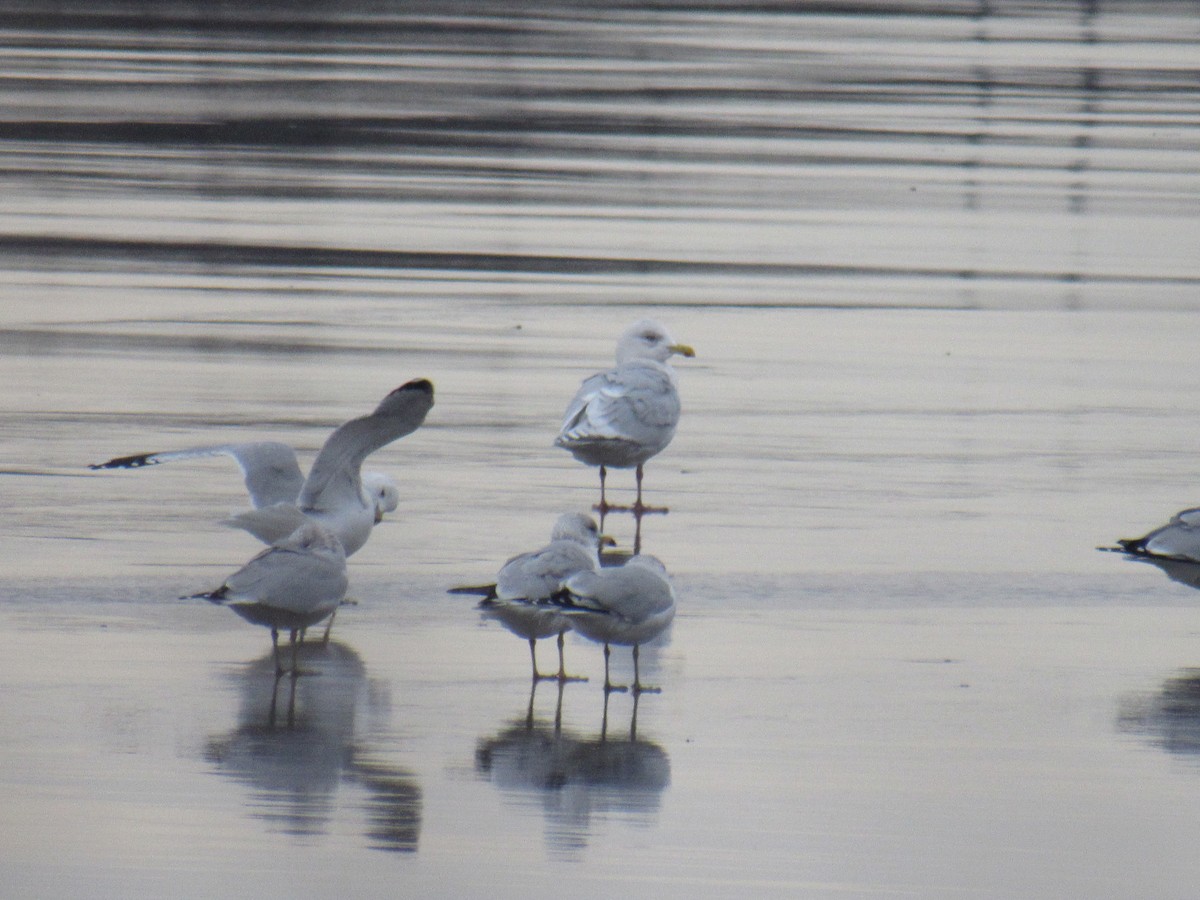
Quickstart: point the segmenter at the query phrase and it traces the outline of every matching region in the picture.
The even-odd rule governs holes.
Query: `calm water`
[[[246,7],[98,3],[78,13],[0,2],[0,498],[6,523],[0,594],[0,887],[5,896],[651,896],[1170,897],[1197,882],[1200,618],[1186,580],[1094,552],[1196,503],[1195,305],[1200,279],[1200,23],[1193,3],[608,4],[601,16],[583,4],[254,4]],[[686,413],[673,445],[647,468],[650,497],[673,511],[645,522],[645,542],[674,572],[681,608],[672,632],[642,659],[662,695],[603,697],[600,650],[573,638],[567,663],[591,681],[529,690],[526,647],[444,589],[489,577],[507,556],[542,543],[557,513],[593,502],[597,478],[550,444],[578,379],[609,362],[617,332],[647,311],[700,353],[678,365]],[[85,465],[122,454],[228,440],[281,439],[311,458],[331,428],[417,375],[434,380],[438,401],[425,427],[371,459],[402,482],[403,505],[351,562],[351,595],[329,648],[306,648],[307,677],[274,687],[266,635],[223,611],[173,599],[213,585],[257,551],[252,541],[215,523],[243,502],[228,460],[94,474]]]

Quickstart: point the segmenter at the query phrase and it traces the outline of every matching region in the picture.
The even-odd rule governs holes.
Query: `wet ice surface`
[[[382,22],[361,11],[308,29],[283,26],[270,5],[206,29],[180,20],[148,38],[118,7],[55,32],[38,16],[15,16],[5,153],[0,339],[0,471],[5,557],[0,587],[0,879],[11,896],[415,895],[420,896],[1174,896],[1195,883],[1200,613],[1186,584],[1093,548],[1147,531],[1197,499],[1193,382],[1196,207],[1194,95],[1177,89],[1195,68],[1195,23],[1121,6],[1048,5],[1040,15],[875,16],[844,7],[804,16],[623,9],[601,24],[550,3],[531,16],[437,19],[432,5]],[[550,445],[578,380],[609,363],[616,334],[641,314],[656,315],[699,354],[677,364],[685,412],[674,443],[647,467],[647,500],[672,510],[644,521],[644,542],[674,573],[680,612],[667,637],[643,653],[643,673],[663,694],[603,698],[601,649],[571,638],[566,661],[589,682],[529,689],[527,647],[445,588],[489,579],[508,555],[542,542],[556,515],[594,502],[597,475]],[[438,400],[424,427],[371,459],[401,482],[402,504],[350,561],[351,597],[328,647],[305,647],[301,679],[274,684],[266,631],[184,594],[213,587],[258,550],[251,538],[216,523],[245,500],[228,459],[93,474],[85,466],[118,455],[236,440],[281,439],[310,461],[331,428],[414,376],[434,381]],[[616,516],[606,529],[628,546],[633,523]],[[628,651],[615,651],[616,678],[631,676]],[[616,472],[618,499],[632,495],[632,475]]]

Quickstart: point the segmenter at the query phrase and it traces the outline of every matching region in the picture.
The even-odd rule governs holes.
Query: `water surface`
[[[1,578],[0,879],[8,896],[554,896],[1177,897],[1195,883],[1196,675],[1200,621],[1188,581],[1093,550],[1194,504],[1196,397],[1191,382],[1200,203],[1197,20],[1187,3],[905,4],[609,4],[601,15],[578,4],[254,4],[248,7],[103,3],[70,12],[0,3],[0,364],[5,571]],[[527,648],[444,589],[489,578],[509,555],[542,544],[556,515],[594,502],[597,476],[551,446],[564,405],[581,377],[609,363],[616,334],[643,313],[658,316],[699,354],[678,364],[685,414],[674,443],[646,471],[650,499],[672,511],[644,521],[645,543],[675,574],[680,615],[642,664],[662,695],[604,697],[600,649],[573,637],[566,658],[589,682],[529,687]],[[228,459],[97,474],[85,465],[133,452],[236,440],[283,439],[310,461],[331,429],[414,376],[433,379],[438,400],[424,428],[371,458],[401,481],[402,505],[350,562],[351,595],[328,647],[305,647],[306,677],[274,683],[266,632],[181,595],[214,586],[258,549],[217,522],[245,502]],[[633,523],[618,516],[608,530],[628,545]]]

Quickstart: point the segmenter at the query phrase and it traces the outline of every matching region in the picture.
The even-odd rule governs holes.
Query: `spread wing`
[[[294,503],[299,495],[304,481],[294,450],[285,444],[274,442],[248,442],[197,447],[173,451],[146,453],[116,458],[103,463],[90,465],[90,469],[140,468],[174,461],[225,456],[232,458],[240,468],[253,505],[257,508],[281,502]]]
[[[306,510],[336,510],[362,505],[361,464],[368,455],[391,442],[412,432],[422,424],[433,403],[433,385],[424,378],[407,383],[389,394],[371,414],[345,422],[330,435],[318,455],[300,493],[299,507]]]

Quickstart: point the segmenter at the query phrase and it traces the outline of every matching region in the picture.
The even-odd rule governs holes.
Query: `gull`
[[[258,441],[195,447],[180,450],[137,454],[115,458],[103,463],[89,465],[89,469],[135,469],[173,461],[224,456],[234,459],[241,471],[252,505],[259,508],[277,503],[295,503],[304,485],[304,479],[295,450],[286,444],[272,441]],[[375,506],[377,523],[398,507],[399,489],[394,479],[385,473],[368,472],[361,474],[363,487]]]
[[[664,566],[656,557],[644,554],[633,556],[622,566],[577,573],[566,580],[563,589],[550,600],[570,621],[573,629],[583,636],[604,645],[605,673],[605,691],[624,691],[626,686],[612,684],[609,677],[610,644],[631,645],[634,668],[633,693],[657,692],[659,688],[641,685],[639,673],[639,645],[654,639],[666,629],[673,619],[676,607],[675,595]]]
[[[191,595],[183,599],[203,599],[228,607],[247,621],[270,628],[277,676],[284,672],[279,653],[278,633],[281,628],[290,632],[293,677],[297,676],[297,639],[300,632],[334,613],[345,596],[348,584],[346,558],[342,545],[333,533],[313,520],[304,523],[293,533],[257,555],[214,590]]]
[[[643,466],[646,462],[667,447],[674,435],[680,416],[680,404],[674,370],[666,363],[674,353],[691,358],[696,354],[690,346],[675,342],[662,324],[645,318],[630,326],[619,338],[616,351],[617,367],[585,379],[568,407],[555,445],[567,449],[577,460],[600,468],[601,501],[598,507],[601,529],[607,511],[622,508],[608,505],[605,493],[607,468],[636,468],[637,499],[632,511],[639,517],[650,509],[642,503]]]
[[[319,521],[339,538],[348,556],[360,549],[383,514],[396,508],[399,493],[390,477],[376,473],[361,474],[363,460],[376,450],[420,427],[433,403],[433,385],[426,379],[415,379],[389,393],[371,414],[345,422],[330,435],[315,459],[307,479],[302,476],[293,448],[278,442],[234,443],[120,457],[89,467],[93,469],[139,468],[177,460],[219,456],[233,457],[240,468],[254,508],[231,517],[225,523],[246,530],[268,545],[286,538],[307,520]]]
[[[1103,547],[1098,549],[1116,552],[1123,552],[1132,557],[1153,558],[1190,562],[1200,562],[1200,508],[1189,508],[1176,513],[1168,523],[1139,538],[1117,540],[1119,547]]]
[[[484,618],[495,619],[511,632],[529,641],[533,681],[556,678],[561,682],[578,679],[566,675],[563,656],[564,634],[571,626],[570,621],[554,607],[543,603],[562,588],[564,581],[573,574],[598,569],[600,547],[614,543],[610,537],[602,535],[593,517],[580,513],[567,513],[558,518],[552,531],[550,543],[539,549],[512,557],[498,572],[496,583],[482,586],[452,588],[449,593],[485,595],[478,605]],[[545,675],[539,673],[536,658],[536,640],[556,635],[560,665],[557,674]]]

